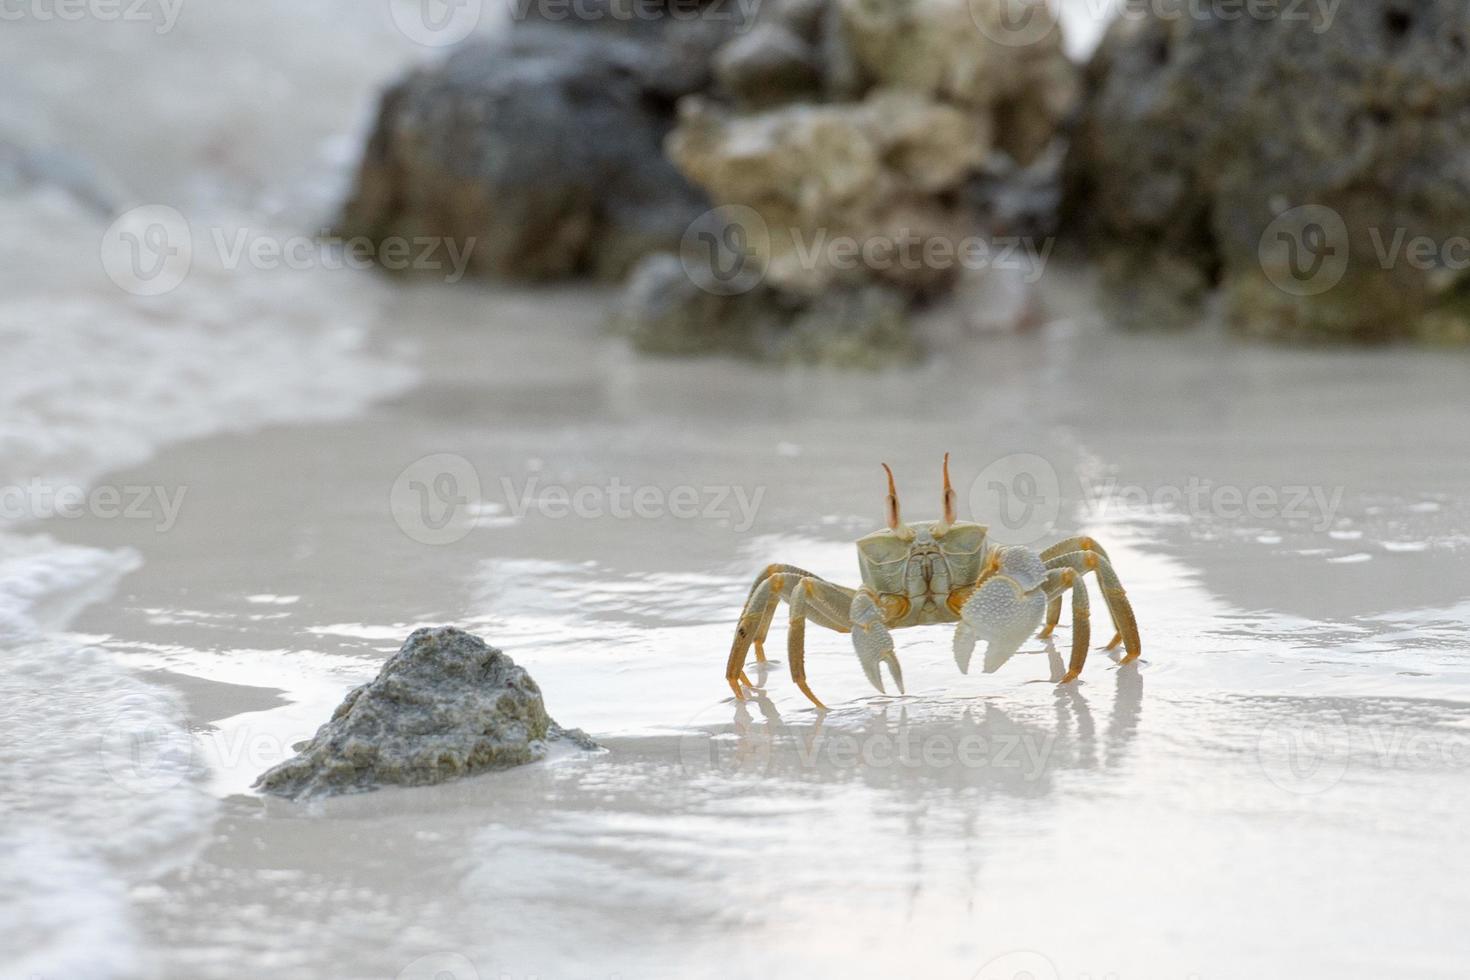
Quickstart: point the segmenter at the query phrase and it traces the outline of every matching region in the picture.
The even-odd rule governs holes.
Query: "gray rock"
[[[661,254],[646,257],[634,271],[613,321],[614,327],[631,338],[636,348],[649,353],[678,355],[724,353],[773,362],[872,368],[915,360],[921,351],[909,323],[909,299],[903,294],[886,286],[838,287],[810,298],[782,290],[765,281],[716,277],[709,267],[688,256]]]
[[[1470,340],[1470,280],[1443,257],[1427,263],[1384,258],[1396,235],[1444,244],[1470,227],[1470,72],[1464,4],[1458,0],[1421,0],[1412,4],[1379,1],[1337,4],[1326,22],[1318,5],[1301,5],[1298,17],[1210,16],[1210,7],[1171,17],[1172,9],[1115,21],[1088,69],[1085,101],[1067,164],[1066,219],[1101,257],[1109,279],[1129,291],[1171,294],[1148,301],[1148,309],[1166,309],[1174,298],[1187,310],[1214,285],[1220,286],[1227,319],[1242,331],[1279,337],[1378,340],[1401,337]],[[1315,205],[1326,211],[1293,211]]]
[[[817,44],[821,37],[829,5],[828,0],[763,0],[759,8],[762,20],[778,24],[790,30],[808,43]]]
[[[540,690],[528,673],[500,651],[470,633],[451,627],[417,629],[385,664],[375,680],[352,691],[299,754],[261,775],[254,786],[262,791],[295,800],[369,790],[385,785],[426,785],[536,761],[545,755],[549,742],[562,739],[587,750],[597,745],[580,730],[562,730],[546,713]]]
[[[716,54],[714,64],[715,78],[720,91],[742,107],[760,108],[814,95],[822,88],[822,77],[812,48],[791,29],[776,23],[763,23],[725,44]]]
[[[499,39],[466,44],[437,66],[415,72],[388,90],[338,230],[345,235],[363,235],[381,243],[385,238],[430,236],[453,239],[469,251],[469,269],[473,274],[535,279],[585,274],[606,278],[620,277],[642,254],[671,247],[704,206],[701,194],[668,162],[660,148],[672,117],[671,54],[651,43],[600,32],[527,25]]]

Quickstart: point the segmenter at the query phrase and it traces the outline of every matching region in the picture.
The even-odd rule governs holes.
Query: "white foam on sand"
[[[131,888],[191,855],[214,810],[197,742],[180,724],[185,713],[176,693],[141,681],[107,652],[61,634],[78,610],[105,597],[140,560],[134,552],[71,546],[23,530],[26,522],[54,514],[60,504],[85,508],[109,471],[143,462],[162,447],[183,440],[296,420],[342,418],[413,383],[413,371],[369,346],[379,293],[368,275],[354,271],[225,269],[205,254],[175,292],[159,298],[130,297],[105,278],[96,254],[105,221],[63,191],[44,187],[0,199],[0,224],[32,245],[9,279],[25,285],[0,299],[0,611],[0,814],[0,976],[126,977],[150,974],[125,897]],[[176,501],[185,486],[164,489]]]

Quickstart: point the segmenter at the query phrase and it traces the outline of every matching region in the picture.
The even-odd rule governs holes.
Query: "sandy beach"
[[[186,861],[128,893],[149,971],[171,976],[238,976],[242,959],[283,976],[656,976],[796,974],[979,976],[994,957],[1040,955],[1062,976],[1455,975],[1467,887],[1444,860],[1466,792],[1464,601],[1455,574],[1465,525],[1453,493],[1466,477],[1463,434],[1404,423],[1452,403],[1462,366],[1443,355],[1264,350],[1201,337],[1104,336],[1102,323],[1070,320],[923,368],[868,377],[821,373],[773,376],[749,365],[634,360],[600,332],[598,293],[504,295],[469,289],[396,296],[384,319],[413,323],[420,386],[349,421],[187,442],[108,482],[188,489],[176,524],[163,533],[140,522],[56,519],[36,528],[63,541],[137,553],[140,565],[74,621],[68,634],[178,694],[178,722],[191,732],[187,786],[209,801]],[[900,636],[909,696],[874,697],[841,637],[814,633],[808,675],[833,712],[819,718],[776,662],[762,674],[769,699],[736,705],[720,677],[730,632],[751,573],[770,560],[791,561],[842,582],[854,577],[851,541],[878,520],[882,457],[920,511],[949,449],[963,500],[985,501],[980,465],[1020,452],[1050,460],[1062,487],[1051,536],[1086,528],[1109,546],[1144,626],[1145,659],[1120,670],[1099,650],[1076,688],[1053,687],[1059,648],[1036,640],[993,674],[958,674],[940,628]],[[387,791],[306,806],[262,801],[247,784],[303,737],[418,624],[459,623],[502,647],[539,678],[554,716],[592,732],[608,751],[432,789]],[[633,487],[738,487],[760,503],[750,528],[727,516],[558,514],[550,487],[606,489],[619,480]],[[425,545],[393,497],[401,472],[442,452],[468,460],[479,483],[454,543]],[[1153,500],[1190,482],[1276,491],[1283,514],[1233,515],[1214,492],[1196,513]],[[1385,406],[1372,431],[1298,409],[1341,392],[1346,374],[1355,400]],[[1331,513],[1287,511],[1295,486],[1342,489]],[[146,792],[165,782],[142,757],[121,774]],[[1343,947],[1344,921],[1374,922]],[[532,480],[538,505],[512,513]],[[1355,462],[1351,446],[1372,447],[1371,467]],[[1145,418],[1134,393],[1155,390]]]

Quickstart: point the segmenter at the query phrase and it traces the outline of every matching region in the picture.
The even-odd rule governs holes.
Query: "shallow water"
[[[1033,334],[944,341],[933,363],[869,376],[637,358],[601,331],[607,293],[402,285],[348,270],[225,270],[203,254],[179,291],[157,300],[124,297],[100,274],[96,243],[106,222],[76,191],[43,184],[0,195],[6,225],[28,244],[0,301],[0,482],[26,505],[0,520],[0,707],[0,943],[3,977],[569,977],[820,975],[978,977],[1460,976],[1470,887],[1454,858],[1470,788],[1465,576],[1470,436],[1461,424],[1466,359],[1459,352],[1286,350],[1234,343],[1206,329],[1180,336],[1115,333],[1094,318],[1086,284],[1048,274],[1052,322]],[[197,224],[306,233],[337,193],[378,83],[425,53],[392,34],[383,13],[197,3],[163,40],[93,24],[15,27],[0,63],[18,98],[0,120],[36,146],[66,136],[128,201],[171,200]],[[958,673],[943,628],[899,633],[908,695],[876,696],[841,636],[809,630],[808,678],[833,711],[819,715],[790,684],[779,620],[756,702],[735,704],[721,675],[730,635],[753,573],[774,560],[854,583],[853,541],[882,517],[882,459],[895,467],[906,516],[934,514],[942,452],[951,451],[962,509],[1010,540],[1045,543],[1085,530],[1109,547],[1144,629],[1144,659],[1121,669],[1096,649],[1079,684],[1056,688],[1070,623],[989,672]],[[447,786],[298,805],[260,799],[247,788],[423,623],[471,627],[533,671],[557,720],[593,732],[607,750]],[[50,516],[60,487],[118,492],[78,517]],[[214,87],[178,91],[203,62],[216,67]],[[174,107],[140,127],[121,107]],[[1106,611],[1094,602],[1094,644],[1110,636]]]
[[[413,323],[424,385],[353,420],[187,443],[113,480],[189,489],[177,524],[166,533],[124,521],[50,521],[51,534],[141,556],[114,599],[81,613],[72,636],[183,692],[194,763],[216,804],[196,858],[133,892],[145,951],[171,975],[234,975],[243,953],[286,976],[466,975],[667,976],[821,972],[970,976],[999,954],[1042,955],[1059,976],[1452,975],[1459,971],[1470,888],[1445,860],[1470,788],[1462,556],[1465,435],[1422,421],[1452,402],[1464,368],[1457,357],[1414,352],[1330,353],[1253,348],[1209,337],[1126,336],[1067,319],[1031,336],[988,338],[927,367],[871,377],[634,359],[598,332],[602,295],[420,290],[398,294],[384,319]],[[963,505],[996,503],[981,465],[1020,452],[1042,456],[1059,478],[1048,541],[1085,526],[1108,546],[1144,627],[1145,658],[1123,669],[1096,650],[1078,686],[1055,688],[1070,632],[1030,644],[993,674],[956,672],[942,627],[898,634],[909,695],[877,697],[840,636],[810,631],[809,678],[834,711],[820,716],[789,683],[778,625],[761,701],[735,705],[720,675],[731,630],[752,572],[774,559],[853,582],[852,542],[881,512],[881,457],[894,465],[909,514],[929,513],[947,448]],[[478,630],[534,672],[558,720],[589,729],[609,751],[431,790],[386,792],[299,808],[250,796],[247,783],[323,720],[348,686],[367,680],[413,626],[447,621]],[[400,474],[434,479],[419,460],[447,452],[465,459],[479,484],[448,527],[460,540],[432,545]],[[1191,512],[1157,491],[1195,479],[1242,489],[1326,488],[1330,510],[1234,516],[1228,493]],[[749,527],[733,502],[725,514],[655,515],[683,484],[760,501]],[[646,517],[612,517],[613,481],[651,489]],[[583,493],[583,515],[557,516],[553,486]],[[532,476],[539,505],[515,514]],[[1035,963],[1001,960],[1007,978]]]

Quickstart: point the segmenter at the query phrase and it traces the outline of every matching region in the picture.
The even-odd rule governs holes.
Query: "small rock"
[[[676,355],[726,353],[770,362],[868,368],[911,362],[919,356],[920,348],[909,323],[909,302],[903,294],[883,286],[837,287],[812,298],[791,293],[764,282],[735,282],[720,278],[700,262],[670,254],[648,256],[635,269],[613,321],[615,328],[631,337],[635,347],[645,352]]]
[[[582,749],[596,749],[596,744],[580,730],[563,730],[547,715],[538,686],[524,669],[476,636],[451,626],[417,629],[383,667],[375,680],[352,691],[299,754],[267,771],[254,784],[261,791],[296,800],[369,790],[391,784],[410,786],[434,784],[482,772],[518,766],[544,758],[550,741],[564,739]]]

